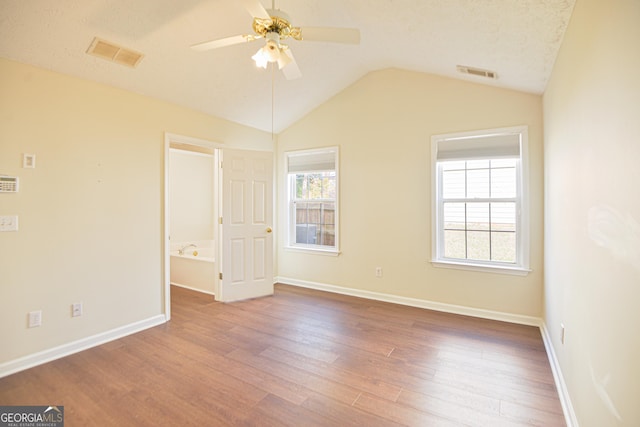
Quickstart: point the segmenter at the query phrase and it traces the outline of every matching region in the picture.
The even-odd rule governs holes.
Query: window
[[[289,247],[334,253],[338,253],[338,152],[337,147],[323,149],[299,151],[286,153],[289,214]]]
[[[527,158],[527,127],[518,127],[460,134],[440,135],[432,137],[433,203],[433,259],[434,265],[495,271],[499,269],[506,272],[521,274],[528,272],[528,186],[526,170]]]

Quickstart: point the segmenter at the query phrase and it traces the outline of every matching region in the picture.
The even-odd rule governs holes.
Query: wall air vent
[[[498,78],[497,73],[493,71],[476,68],[472,67],[457,65],[456,67],[457,71],[464,74],[468,74],[487,78],[496,79]]]
[[[119,46],[96,37],[93,40],[87,51],[87,53],[107,60],[131,67],[136,67],[144,56],[142,54]]]

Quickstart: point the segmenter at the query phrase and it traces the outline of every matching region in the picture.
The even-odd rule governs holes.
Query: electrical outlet
[[[375,275],[377,278],[381,278],[383,276],[383,272],[382,267],[376,267],[375,271]]]
[[[565,328],[564,324],[561,323],[561,343],[564,344],[565,342]]]
[[[39,310],[37,311],[33,311],[28,313],[28,327],[31,328],[37,327],[41,326],[42,320],[42,312],[43,311]]]
[[[76,303],[72,304],[71,309],[72,307],[72,317],[77,317],[82,316],[83,312],[83,305],[81,301],[80,303]]]

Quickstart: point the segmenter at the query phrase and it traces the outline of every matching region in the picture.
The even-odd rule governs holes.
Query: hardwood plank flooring
[[[275,296],[229,304],[216,303],[211,296],[176,287],[172,287],[172,320],[166,324],[0,379],[0,405],[64,405],[66,426],[71,426],[340,426],[565,426],[564,417],[538,328],[443,313],[276,284]]]

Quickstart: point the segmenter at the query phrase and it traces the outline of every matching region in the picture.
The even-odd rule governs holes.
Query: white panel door
[[[268,152],[222,149],[222,263],[219,300],[227,302],[264,296],[273,294],[273,160],[272,153]]]

